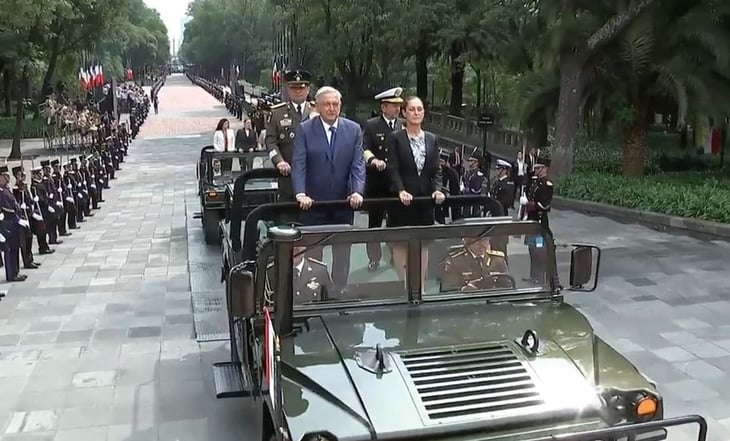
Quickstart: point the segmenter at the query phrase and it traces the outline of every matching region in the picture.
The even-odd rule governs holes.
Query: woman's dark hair
[[[411,101],[418,100],[425,106],[422,99],[419,97],[415,95],[413,95],[406,97],[404,100],[403,107],[407,106]]]
[[[218,123],[216,127],[216,131],[221,130],[223,130],[223,124],[229,121],[225,118],[222,118]]]

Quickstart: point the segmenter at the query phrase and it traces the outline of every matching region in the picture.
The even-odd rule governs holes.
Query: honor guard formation
[[[67,132],[77,134],[63,139],[64,145],[53,145],[54,150],[62,146],[66,155],[50,155],[28,170],[21,166],[11,168],[7,165],[0,166],[0,249],[2,253],[1,264],[5,267],[6,281],[11,282],[23,282],[28,276],[20,272],[21,268],[32,271],[41,265],[34,260],[34,237],[38,255],[54,253],[53,247],[63,243],[62,237],[70,236],[99,209],[104,201],[104,191],[109,188],[126,156],[131,142],[137,135],[149,112],[150,100],[142,88],[132,83],[124,83],[115,92],[120,99],[122,111],[129,114],[129,123],[114,121],[105,109],[103,101],[96,105],[78,102],[72,106],[64,95],[49,94],[43,109],[49,121],[64,121],[64,127],[84,130]],[[152,93],[156,94],[163,82],[159,81],[152,87]]]

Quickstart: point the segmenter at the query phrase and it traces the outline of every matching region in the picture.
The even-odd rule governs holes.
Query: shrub
[[[21,133],[21,138],[40,138],[44,136],[46,127],[45,121],[41,118],[36,120],[30,119],[26,119],[23,124],[23,129]],[[0,118],[0,139],[12,139],[15,129],[15,117],[11,118]]]
[[[730,178],[704,173],[686,175],[682,174],[670,174],[637,178],[630,178],[594,172],[590,173],[575,173],[556,182],[556,190],[558,195],[570,198],[591,201],[664,214],[730,223]]]

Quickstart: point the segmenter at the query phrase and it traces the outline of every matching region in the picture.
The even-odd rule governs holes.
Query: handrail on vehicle
[[[605,428],[589,430],[570,434],[551,435],[531,440],[532,441],[593,441],[603,439],[619,439],[623,436],[630,440],[632,434],[634,435],[640,432],[647,432],[679,426],[693,424],[697,424],[698,428],[698,434],[697,441],[706,441],[707,437],[707,422],[702,416],[696,415],[688,415],[660,420],[637,423],[625,424]]]
[[[240,231],[241,225],[240,216],[232,216],[230,233],[232,249],[236,252],[242,251],[242,260],[254,259],[258,237],[257,230],[259,220],[273,220],[282,215],[289,215],[302,213],[297,202],[279,202],[260,205],[249,213],[246,219],[244,233],[244,243],[240,244]],[[365,199],[361,207],[354,210],[347,201],[315,201],[309,211],[341,210],[346,211],[365,211],[376,208],[384,209],[403,206],[398,198],[375,198]],[[503,211],[501,204],[496,200],[486,195],[465,195],[461,196],[447,196],[440,207],[461,207],[479,205],[488,207],[491,214],[499,216]],[[415,205],[428,204],[436,207],[435,201],[430,197],[415,197],[411,203]],[[242,201],[234,201],[233,212],[240,206]]]

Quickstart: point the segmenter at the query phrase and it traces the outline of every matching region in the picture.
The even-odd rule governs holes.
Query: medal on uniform
[[[290,138],[293,139],[295,138],[295,132],[290,132],[289,135]]]
[[[282,140],[284,139],[286,135],[282,133],[282,134],[279,135],[279,139],[283,139]]]
[[[306,286],[310,289],[313,290],[317,290],[321,287],[320,286],[319,282],[316,281],[316,279],[311,279],[309,283],[308,282]]]
[[[280,126],[284,128],[289,127],[291,127],[292,123],[292,120],[287,118],[288,119],[282,119],[280,122]]]

